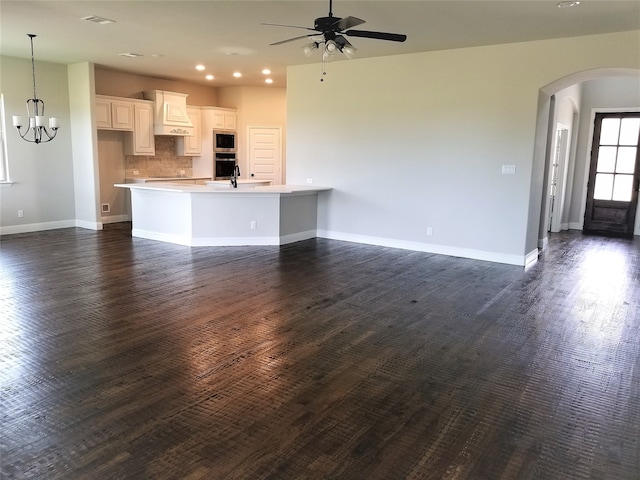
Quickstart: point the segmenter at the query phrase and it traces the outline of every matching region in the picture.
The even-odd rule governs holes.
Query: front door
[[[629,237],[633,235],[640,179],[639,149],[640,145],[640,113],[596,113],[587,196],[584,231],[589,233]]]

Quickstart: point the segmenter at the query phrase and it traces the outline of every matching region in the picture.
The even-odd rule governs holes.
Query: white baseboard
[[[521,266],[525,266],[527,259],[524,255],[517,255],[505,254],[455,247],[392,239],[351,234],[340,232],[322,230],[318,230],[317,237],[380,246],[438,254],[507,264]]]
[[[129,215],[115,215],[111,216],[102,216],[100,220],[102,224],[118,223],[130,221],[130,219]]]
[[[260,246],[269,245],[274,246],[281,245],[314,238],[318,235],[315,230],[311,230],[282,236],[248,237],[195,237],[163,234],[156,232],[133,228],[131,236],[135,237],[187,246],[196,247],[210,246],[214,247],[225,246]]]
[[[539,255],[538,249],[535,249],[525,255],[525,260],[524,265],[525,269],[528,269],[537,263],[538,259],[538,253]]]
[[[157,232],[140,229],[133,228],[131,233],[133,237],[135,237],[164,242],[187,246],[192,246],[191,238],[186,236],[171,235],[167,234],[162,234]]]
[[[276,236],[271,237],[202,237],[190,239],[190,246],[199,247],[203,246],[206,247],[243,246],[275,246],[280,245],[280,238]]]
[[[102,230],[103,226],[102,222],[92,222],[81,220],[76,219],[74,225],[72,226],[93,230]]]
[[[0,227],[0,235],[4,235],[21,233],[25,233],[65,228],[69,228],[77,226],[75,220],[64,220],[62,221],[46,222],[6,226],[4,227]]]
[[[544,237],[543,239],[538,239],[538,248],[542,250],[544,250],[547,248],[548,244],[548,237]]]
[[[293,234],[285,235],[281,236],[279,244],[282,245],[310,239],[318,236],[316,230],[308,230],[310,231],[298,232]]]
[[[583,230],[583,223],[581,222],[569,222],[568,227],[568,229],[575,230]]]

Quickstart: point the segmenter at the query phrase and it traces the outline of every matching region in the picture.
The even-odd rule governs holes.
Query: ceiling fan
[[[401,34],[361,30],[353,30],[352,28],[366,22],[356,17],[350,16],[342,18],[333,16],[332,7],[332,0],[329,0],[329,14],[325,17],[320,17],[315,19],[313,28],[300,26],[265,23],[263,25],[277,26],[303,29],[316,32],[287,39],[270,44],[274,46],[305,38],[322,36],[322,41],[315,41],[303,47],[304,53],[309,57],[320,45],[324,45],[323,60],[330,60],[338,50],[348,58],[352,58],[357,49],[344,37],[347,36],[368,38],[399,42],[404,42],[408,36]]]

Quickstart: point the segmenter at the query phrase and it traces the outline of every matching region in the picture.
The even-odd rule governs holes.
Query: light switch
[[[514,165],[502,165],[502,174],[511,175],[515,175],[516,171],[516,166]]]

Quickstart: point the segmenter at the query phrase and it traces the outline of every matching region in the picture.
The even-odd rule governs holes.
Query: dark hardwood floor
[[[527,271],[513,266],[320,239],[278,247],[190,248],[131,238],[126,223],[100,231],[69,229],[5,236],[0,239],[0,339],[1,477],[5,479],[626,479],[640,479],[640,241],[593,237],[574,232],[553,235],[539,262]]]

